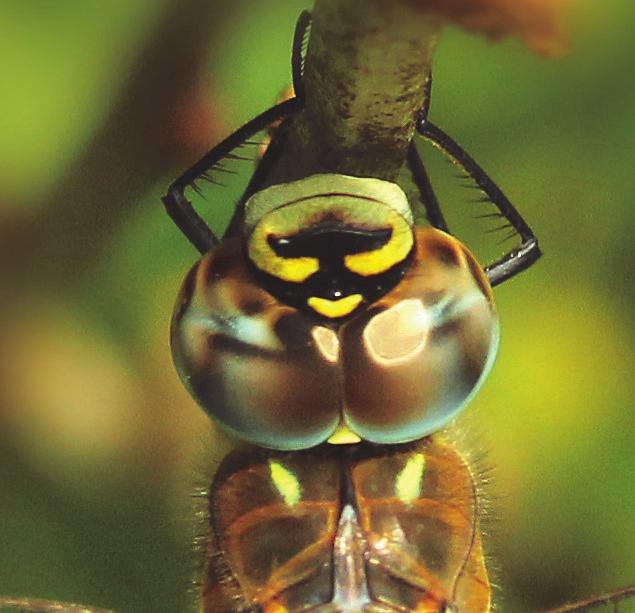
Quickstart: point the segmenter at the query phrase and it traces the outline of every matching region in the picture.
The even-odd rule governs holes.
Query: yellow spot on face
[[[351,313],[362,302],[363,298],[361,294],[353,294],[337,300],[333,300],[317,297],[311,297],[307,300],[307,304],[315,311],[319,314],[329,318],[337,318],[345,316]]]
[[[328,440],[327,442],[334,445],[359,443],[361,439],[358,435],[351,431],[345,423],[341,423],[333,434]]]
[[[407,505],[410,505],[420,496],[421,492],[422,480],[425,468],[425,456],[421,453],[414,453],[407,461],[395,480],[395,493],[398,499]]]
[[[247,241],[249,259],[261,270],[288,282],[301,283],[319,270],[319,259],[311,257],[285,258],[278,255],[270,244],[270,237],[290,238],[326,219],[337,219],[344,223],[364,228],[390,231],[390,238],[386,244],[373,251],[345,256],[345,263],[351,271],[367,276],[381,273],[403,260],[408,254],[413,244],[412,215],[405,195],[399,187],[391,183],[368,179],[360,183],[358,179],[336,175],[316,175],[305,180],[271,187],[254,194],[246,207],[246,227],[251,228]]]
[[[301,486],[296,476],[290,470],[280,463],[274,460],[269,460],[269,465],[271,478],[276,488],[287,506],[292,507],[296,505],[301,500]]]

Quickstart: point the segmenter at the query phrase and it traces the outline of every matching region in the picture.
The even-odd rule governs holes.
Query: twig
[[[424,10],[423,4],[402,0],[316,0],[305,69],[306,108],[294,121],[286,144],[284,156],[271,179],[272,183],[297,178],[318,172],[338,172],[355,175],[394,179],[405,160],[408,144],[413,134],[416,117],[424,102],[424,84],[430,69],[431,58],[443,20],[437,15]]]

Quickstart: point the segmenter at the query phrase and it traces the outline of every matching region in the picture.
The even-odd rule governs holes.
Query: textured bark
[[[558,28],[560,9],[567,0],[316,0],[305,66],[306,107],[293,121],[282,158],[269,178],[268,184],[288,181],[319,172],[332,172],[389,179],[395,178],[404,162],[408,144],[413,136],[415,122],[424,102],[426,78],[430,70],[433,52],[442,27],[448,23],[495,38],[511,35],[520,36],[534,50],[545,53],[555,52],[565,44]]]
[[[429,71],[432,54],[443,19],[405,0],[316,0],[305,68],[306,108],[293,123],[283,157],[271,182],[289,180],[318,172],[339,172],[352,175],[394,179],[404,161],[408,144],[413,135],[416,118],[424,102],[424,84]]]

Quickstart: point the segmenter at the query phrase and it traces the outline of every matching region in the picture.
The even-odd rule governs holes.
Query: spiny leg
[[[283,150],[287,132],[285,128],[286,118],[281,125],[277,126],[270,140],[262,157],[258,162],[255,170],[238,202],[223,237],[227,238],[240,235],[242,229],[244,218],[244,207],[248,199],[255,193],[261,190],[270,171],[280,157]]]
[[[292,59],[292,70],[293,86],[296,97],[304,100],[305,96],[303,77],[304,73],[304,62],[305,58],[303,53],[312,18],[311,14],[308,10],[304,10],[300,14],[296,23],[293,40]]]
[[[497,285],[512,277],[531,266],[541,255],[536,236],[520,214],[496,184],[470,155],[448,135],[442,130],[427,120],[423,114],[417,125],[417,131],[463,169],[486,195],[521,238],[521,245],[505,254],[502,258],[488,265],[485,269],[492,287]]]
[[[629,586],[624,588],[596,597],[583,600],[565,605],[542,613],[579,613],[603,606],[613,605],[614,611],[618,612],[618,607],[620,602],[628,600],[635,603],[635,586]]]
[[[429,222],[432,226],[445,232],[450,233],[448,226],[431,183],[427,172],[414,142],[410,142],[407,154],[407,164],[414,182],[417,188]]]
[[[303,49],[311,19],[309,11],[303,11],[297,20],[293,39],[292,56],[292,72],[294,88],[296,93],[295,97],[281,102],[265,111],[244,125],[212,149],[171,184],[163,201],[169,215],[181,231],[200,253],[204,253],[219,242],[217,237],[195,210],[185,195],[185,189],[189,186],[197,190],[196,181],[202,179],[212,180],[208,174],[218,168],[219,162],[226,157],[230,157],[233,150],[273,123],[281,120],[298,111],[302,107],[304,96],[302,80],[303,72]],[[263,181],[264,177],[275,161],[281,150],[280,140],[275,138],[265,153],[247,187],[246,194],[254,192]],[[235,214],[232,222],[239,217]]]
[[[21,598],[8,597],[0,596],[0,611],[12,610],[21,613],[40,613],[44,612],[55,613],[113,613],[112,611],[89,606],[72,603],[41,599]]]
[[[296,111],[300,108],[300,101],[295,97],[273,106],[245,124],[218,144],[170,185],[167,195],[163,198],[163,202],[169,215],[181,231],[200,252],[204,253],[218,243],[218,239],[206,223],[197,213],[185,195],[185,189],[189,186],[197,190],[196,181],[207,178],[221,160],[230,155],[233,150],[275,121],[279,120]]]
[[[249,197],[262,188],[268,174],[282,153],[286,136],[284,121],[270,132],[271,139],[257,167],[239,201],[225,233],[224,237],[238,236],[240,233],[244,217],[244,206]],[[304,105],[305,95],[303,82],[304,70],[304,56],[311,20],[311,13],[305,9],[299,16],[296,22],[292,44],[291,65],[295,98],[299,100],[300,105]]]
[[[450,233],[448,226],[431,183],[429,177],[413,139],[409,145],[406,162],[411,174],[413,181],[417,188],[429,222],[432,226],[445,232]],[[420,113],[420,118],[427,119],[430,106],[432,81],[432,72],[430,72],[424,84],[424,103]]]

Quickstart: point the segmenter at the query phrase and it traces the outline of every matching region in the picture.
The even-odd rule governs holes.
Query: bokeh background
[[[171,366],[167,327],[178,285],[197,255],[166,217],[159,200],[171,179],[212,144],[271,103],[289,81],[289,49],[295,17],[307,2],[226,0],[77,0],[28,2],[0,1],[0,437],[0,593],[78,601],[129,613],[185,611],[187,586],[193,567],[190,490],[205,481],[224,451],[207,419],[184,392]],[[581,4],[573,28],[571,53],[559,59],[541,60],[514,41],[493,44],[454,29],[445,32],[436,57],[432,117],[474,155],[519,205],[540,237],[546,256],[534,269],[496,291],[503,331],[499,359],[487,384],[470,410],[471,443],[493,469],[488,541],[505,611],[529,612],[635,581],[635,286],[633,238],[635,234],[635,81],[633,76],[635,5],[628,0]],[[444,202],[460,198],[444,165],[425,152]],[[212,205],[228,212],[239,189],[231,186],[217,194]]]

